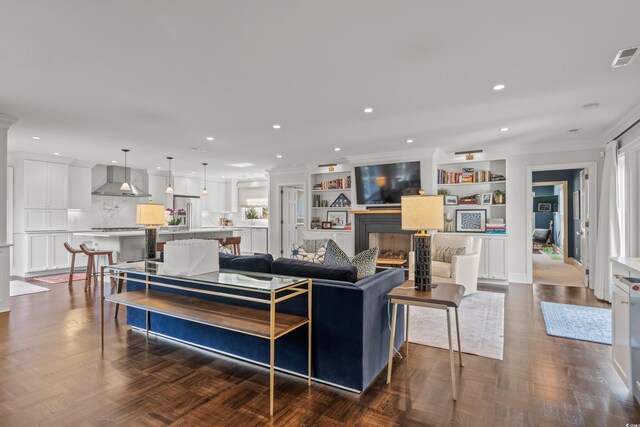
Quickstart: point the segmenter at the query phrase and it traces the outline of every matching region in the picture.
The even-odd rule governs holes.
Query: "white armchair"
[[[480,255],[482,248],[482,239],[464,235],[446,234],[433,234],[431,247],[432,255],[436,252],[437,247],[465,248],[465,255],[454,255],[450,263],[439,261],[432,261],[432,277],[433,283],[456,283],[465,286],[465,295],[477,292],[477,285]],[[412,251],[409,258],[409,278],[414,279],[415,263],[414,253]]]

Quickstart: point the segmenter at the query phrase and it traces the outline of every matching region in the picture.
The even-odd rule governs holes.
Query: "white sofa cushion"
[[[432,261],[431,268],[432,276],[435,276],[449,278],[451,277],[451,265],[452,264],[438,261]]]

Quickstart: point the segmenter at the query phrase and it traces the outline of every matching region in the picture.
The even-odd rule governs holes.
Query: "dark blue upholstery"
[[[241,271],[250,271],[264,273],[271,273],[273,258],[271,254],[261,254],[245,256],[236,256],[228,254],[220,253],[219,260],[221,270],[222,269]]]
[[[273,262],[271,267],[273,274],[318,279],[323,279],[355,283],[357,282],[357,268],[354,266],[332,266],[300,260],[284,258],[279,258]]]
[[[355,283],[318,279],[313,279],[313,294],[312,369],[314,378],[358,391],[364,391],[386,366],[390,333],[389,307],[384,295],[404,281],[404,272],[399,269],[389,269]],[[267,340],[168,317],[161,315],[151,314],[150,330],[172,337],[263,363],[269,364],[269,344]],[[307,375],[307,329],[302,327],[276,341],[276,367]],[[278,304],[278,311],[306,316],[306,296],[290,299]],[[127,308],[127,324],[141,328],[145,327],[144,310]],[[197,297],[246,305],[259,306],[266,309],[268,305],[261,306],[253,303],[162,288],[163,291],[189,294]],[[396,349],[404,342],[404,308],[399,306],[396,334]],[[129,281],[127,290],[141,289],[144,285]],[[182,281],[183,286],[197,287],[197,285]],[[165,279],[172,284],[179,281],[174,279]]]

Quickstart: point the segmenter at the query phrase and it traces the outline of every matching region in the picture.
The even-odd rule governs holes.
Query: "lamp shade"
[[[141,204],[137,205],[136,210],[136,223],[140,225],[163,225],[165,222],[165,206],[161,204],[155,204],[149,203],[147,204]]]
[[[440,195],[418,195],[414,196],[403,196],[401,199],[401,208],[402,230],[439,230],[444,228],[444,197]]]

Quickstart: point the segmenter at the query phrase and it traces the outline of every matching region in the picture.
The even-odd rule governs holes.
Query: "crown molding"
[[[520,155],[546,153],[577,151],[595,149],[604,150],[604,145],[601,140],[595,139],[588,139],[586,140],[565,142],[557,141],[558,142],[540,144],[538,143],[533,146],[512,146],[507,150],[505,151],[506,155]]]
[[[346,159],[353,165],[358,165],[376,163],[407,161],[413,161],[427,159],[433,157],[436,151],[436,147],[430,147],[428,148],[418,149],[406,151],[402,151],[374,153],[360,155],[346,156]]]
[[[6,115],[0,114],[0,129],[7,129],[7,130],[19,119],[14,117]]]
[[[637,99],[630,109],[617,119],[606,129],[602,135],[602,143],[603,145],[612,140],[618,135],[630,126],[640,118],[640,99]]]

